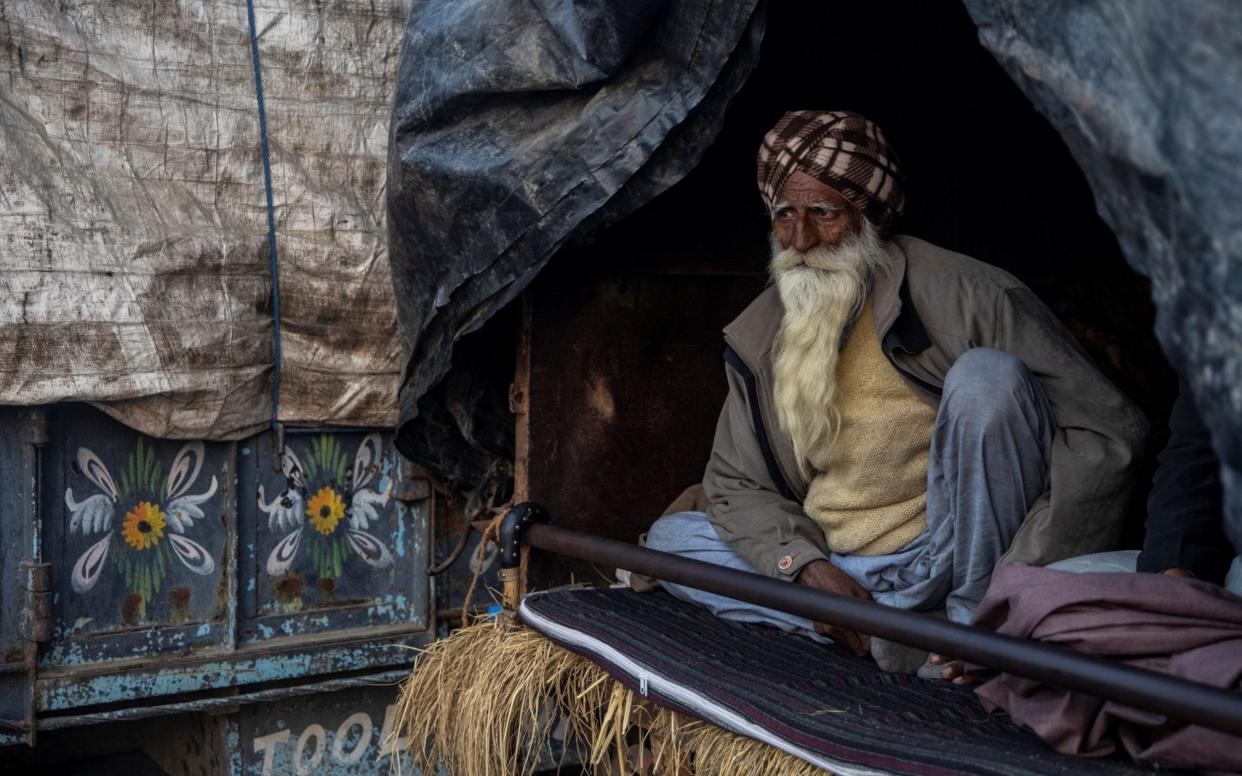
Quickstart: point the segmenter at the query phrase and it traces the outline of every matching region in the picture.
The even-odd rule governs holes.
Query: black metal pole
[[[977,628],[951,623],[912,612],[831,594],[804,586],[544,524],[528,524],[523,536],[528,545],[562,555],[604,564],[764,606],[958,658],[1060,687],[1101,697],[1236,735],[1242,735],[1242,693],[1233,692],[1073,652],[1066,648],[1002,635]]]

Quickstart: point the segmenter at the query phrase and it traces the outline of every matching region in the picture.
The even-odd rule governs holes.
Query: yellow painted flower
[[[306,508],[306,514],[316,531],[323,535],[332,534],[345,513],[345,505],[339,496],[331,487],[325,486],[318,491],[310,500]]]
[[[146,550],[157,544],[164,534],[165,522],[165,516],[158,506],[148,502],[142,501],[125,515],[122,532],[124,539],[129,546],[137,550]]]

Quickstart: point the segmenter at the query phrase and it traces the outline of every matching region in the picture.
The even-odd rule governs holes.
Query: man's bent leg
[[[753,568],[739,556],[719,537],[707,516],[701,512],[682,512],[661,517],[647,533],[646,547],[653,549],[742,571],[754,572]],[[796,632],[823,641],[828,640],[814,632],[812,624],[808,619],[681,585],[660,581],[660,586],[678,598],[702,606],[721,618],[742,622],[766,624],[787,631]]]
[[[944,599],[949,620],[967,623],[987,588],[997,561],[1010,545],[1027,512],[1046,488],[1054,417],[1041,386],[1020,359],[998,350],[977,347],[962,354],[947,374],[931,446],[927,507],[930,570],[929,582]]]

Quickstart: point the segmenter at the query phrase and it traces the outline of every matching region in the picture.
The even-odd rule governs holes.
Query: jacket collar
[[[911,297],[907,275],[908,268],[905,252],[896,240],[890,240],[885,243],[885,248],[891,259],[888,270],[877,277],[872,292],[874,318],[877,332],[882,332],[884,351],[890,354],[899,349],[911,354],[918,354],[930,347],[931,341]]]

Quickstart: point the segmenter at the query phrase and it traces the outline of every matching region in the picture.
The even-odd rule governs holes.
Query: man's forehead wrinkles
[[[821,198],[805,197],[803,198],[796,198],[779,202],[773,206],[773,210],[778,211],[784,209],[796,209],[797,207],[812,208],[826,208],[832,210],[841,210],[845,207],[840,203],[833,200]]]

